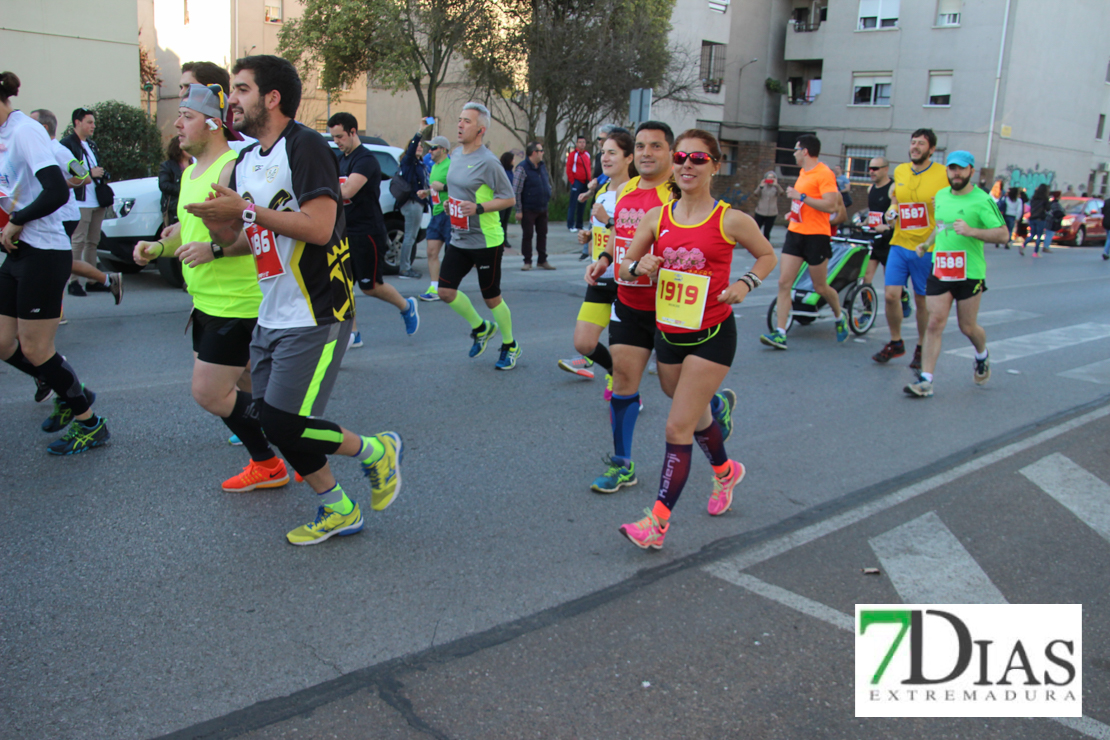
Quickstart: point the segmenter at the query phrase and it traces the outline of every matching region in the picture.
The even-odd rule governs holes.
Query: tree
[[[696,100],[687,57],[667,44],[674,0],[522,0],[508,13],[520,22],[495,37],[487,36],[485,45],[470,50],[468,68],[476,96],[486,102],[495,118],[525,142],[535,140],[541,130],[547,152],[565,152],[578,135],[586,134],[603,120],[625,120],[630,90],[647,86],[656,89],[656,98],[687,102]],[[552,157],[550,170],[561,190],[563,172]]]
[[[154,176],[164,158],[161,134],[156,125],[142,109],[117,101],[105,101],[92,106],[96,122],[95,140],[100,153],[99,159],[114,181]],[[74,130],[71,124],[63,134],[67,135]]]
[[[279,52],[303,67],[320,68],[322,86],[330,92],[352,82],[364,72],[372,84],[396,92],[410,88],[417,94],[423,116],[435,116],[438,93],[455,61],[478,32],[485,33],[500,22],[495,6],[480,0],[306,0],[304,16],[286,23],[280,34]]]

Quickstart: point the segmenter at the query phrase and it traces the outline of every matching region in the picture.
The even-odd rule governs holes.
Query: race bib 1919
[[[679,328],[694,330],[700,329],[706,305],[710,279],[708,275],[680,272],[668,269],[660,269],[656,297],[656,320],[662,324]]]

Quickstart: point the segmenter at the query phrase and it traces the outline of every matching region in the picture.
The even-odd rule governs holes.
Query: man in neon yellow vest
[[[251,458],[244,471],[222,483],[224,491],[239,492],[285,486],[289,481],[288,469],[266,440],[249,392],[239,389],[236,384],[250,360],[250,344],[262,297],[258,284],[253,258],[248,254],[200,262],[197,257],[210,252],[219,258],[212,245],[212,238],[202,219],[187,212],[184,205],[205,201],[215,182],[227,186],[237,157],[227,143],[235,135],[224,124],[227,100],[223,86],[191,84],[183,96],[175,126],[182,149],[195,159],[182,175],[178,211],[179,223],[166,230],[158,242],[138,242],[134,252],[135,263],[140,264],[171,254],[181,259],[183,276],[194,302],[191,324],[195,359],[192,386],[194,399],[206,410],[219,417],[243,443]]]

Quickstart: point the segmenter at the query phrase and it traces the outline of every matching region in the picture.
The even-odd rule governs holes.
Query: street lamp
[[[148,82],[142,86],[142,90],[146,93],[147,99],[148,113],[148,117],[153,119],[153,115],[151,110],[151,106],[152,98],[151,94],[154,89],[154,85]]]

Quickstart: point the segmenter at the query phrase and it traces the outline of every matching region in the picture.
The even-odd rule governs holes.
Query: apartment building
[[[133,105],[141,105],[138,43],[133,0],[103,0],[93,3],[77,0],[51,0],[47,2],[21,2],[6,0],[2,4],[0,47],[3,51],[0,67],[18,74],[22,88],[13,102],[20,110],[50,109],[58,116],[60,128],[68,125],[71,110],[109,100],[117,100]]]
[[[981,176],[989,183],[996,175],[1031,191],[1043,181],[1053,188],[1108,194],[1110,152],[1110,52],[1104,42],[1110,27],[1110,4],[1102,0],[1074,0],[1066,4],[1036,0],[783,0],[790,8],[783,49],[785,94],[781,95],[778,142],[789,147],[800,132],[814,132],[822,139],[823,154],[842,158],[854,181],[865,182],[867,158],[880,154],[894,161],[906,160],[910,135],[916,129],[928,126],[938,133],[938,160],[948,151],[965,148],[975,155]]]
[[[230,69],[237,58],[254,54],[277,54],[280,30],[285,22],[302,14],[304,6],[296,0],[137,0],[139,40],[154,52],[164,82],[156,94],[157,122],[165,137],[171,135],[177,115],[181,64],[188,61],[211,61]],[[316,74],[303,74],[302,100],[296,119],[323,132],[330,114],[342,111],[353,113],[362,126],[365,122],[367,98],[365,80],[361,79],[336,95],[329,96],[320,86]]]

